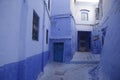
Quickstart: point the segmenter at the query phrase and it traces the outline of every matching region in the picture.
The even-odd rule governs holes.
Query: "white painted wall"
[[[75,17],[76,11],[75,6],[76,8],[75,2],[74,4],[74,0],[70,0],[70,10],[73,16]]]
[[[50,21],[47,14],[46,9],[43,3],[43,0],[27,0],[28,2],[28,13],[27,17],[28,15],[27,20],[27,27],[26,42],[26,50],[25,54],[26,52],[26,57],[28,57],[36,55],[46,51],[48,51],[48,44],[46,44],[46,29],[49,29],[50,27]],[[39,41],[36,41],[32,40],[32,27],[33,15],[33,11],[34,9],[37,13],[39,17]],[[43,24],[45,24],[44,27],[43,29]],[[44,19],[45,21],[45,22],[43,21]],[[45,8],[45,13],[44,11]]]
[[[44,35],[44,39],[43,44],[44,42],[43,46],[44,44],[44,52],[48,51],[49,45],[49,41],[48,39],[48,44],[46,44],[46,31],[48,28],[48,37],[50,37],[50,31],[51,33],[50,26],[51,26],[50,19],[48,16],[48,14],[46,10],[45,13],[45,22]],[[42,34],[43,34],[43,33],[42,32]]]
[[[92,31],[93,29],[93,27],[88,25],[76,25],[77,32],[78,31]]]
[[[22,1],[20,0],[10,0],[12,1],[6,0],[1,0],[0,3],[0,26],[1,24],[0,31],[0,66],[1,66],[10,62],[13,62],[18,61],[18,57],[19,47],[20,43],[19,45],[19,33],[20,35],[19,31],[20,25],[21,8]]]
[[[95,10],[97,7],[97,3],[92,3],[82,2],[74,3],[74,0],[71,0],[71,11],[75,19],[76,25],[77,30],[84,31],[92,31],[92,28],[94,27],[90,26],[86,26],[86,24],[95,24],[96,23],[95,14]],[[81,12],[80,11],[81,9],[85,9],[89,10],[89,14],[88,17],[89,17],[88,21],[82,21],[81,18]],[[81,24],[82,24],[82,25],[81,26]],[[85,24],[85,25],[84,26],[84,24]]]
[[[0,16],[0,26],[1,24],[0,31],[0,66],[11,63],[26,59],[28,57],[34,56],[35,55],[40,54],[45,51],[48,51],[48,45],[46,44],[44,44],[44,51],[42,50],[43,44],[44,43],[46,43],[42,41],[47,39],[43,39],[43,17],[44,12],[43,9],[44,9],[43,5],[43,1],[41,0],[25,0],[25,3],[24,0],[1,0],[0,3],[0,11],[1,9]],[[32,30],[33,12],[33,8],[36,11],[39,16],[40,20],[39,25],[39,41],[36,41],[32,40]],[[46,29],[50,27],[50,22],[47,13],[45,13],[46,19],[45,24],[48,24],[46,25],[45,26],[45,32],[46,34]],[[44,38],[46,38],[46,35],[44,35],[45,36]]]
[[[75,16],[76,24],[95,24],[95,12],[96,4],[92,3],[80,2],[79,3],[75,3],[74,6],[72,4],[71,6],[75,8],[72,8],[72,11],[74,18]],[[81,14],[80,10],[82,9],[86,9],[90,11],[89,14],[89,20],[87,21],[81,21]]]
[[[43,35],[42,31],[43,27],[42,29],[43,25],[43,10],[44,8],[43,7],[42,0],[38,1],[39,0],[28,0],[28,7],[27,22],[27,28],[26,33],[27,31],[26,38],[26,57],[31,57],[29,56],[35,55],[41,53],[42,53],[42,35]],[[35,10],[39,17],[39,22],[40,20],[39,25],[39,41],[36,41],[32,40],[32,28],[33,14],[33,10]]]

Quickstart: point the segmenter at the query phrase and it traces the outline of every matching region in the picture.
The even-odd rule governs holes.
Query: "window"
[[[84,21],[88,21],[89,19],[89,13],[88,15],[89,10],[83,9],[79,11],[81,11],[81,20]]]
[[[50,12],[50,0],[48,0],[48,9]]]
[[[96,11],[96,20],[99,20],[99,8],[96,8],[95,13]]]
[[[48,37],[49,33],[47,28],[46,33],[46,44],[48,44],[49,37],[48,39]]]
[[[88,21],[88,13],[84,12],[81,12],[81,20],[84,21]]]
[[[33,24],[32,35],[32,39],[38,41],[38,38],[39,34],[38,36],[39,32],[39,17],[35,11],[33,11]]]
[[[106,26],[106,27],[102,29],[102,47],[104,44],[104,40],[106,35],[107,27],[109,26]]]

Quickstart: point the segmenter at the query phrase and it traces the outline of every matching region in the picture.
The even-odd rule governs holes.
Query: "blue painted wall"
[[[43,54],[43,55],[48,56],[47,54],[49,53],[47,51],[46,53],[42,53],[42,54],[41,55],[37,55],[33,56],[21,61],[13,63],[7,64],[1,67],[0,68],[0,79],[3,80],[36,80],[37,77],[40,72],[43,72],[43,66],[47,65],[46,64],[42,65],[42,55]],[[47,63],[48,57],[44,57],[44,63]]]
[[[99,25],[95,25],[97,26],[93,29],[92,34],[92,41],[91,39],[92,43],[92,52],[95,54],[100,54],[102,49],[102,39],[103,33],[102,32],[102,28],[99,27]],[[95,39],[95,36],[97,36],[97,39]]]
[[[74,21],[73,17],[69,14],[68,15],[64,14],[66,15],[59,15],[52,17],[51,18],[51,24],[52,22],[51,26],[51,30],[50,41],[50,50],[51,60],[53,60],[53,53],[54,55],[53,50],[53,44],[56,42],[63,42],[64,44],[64,49],[63,58],[63,62],[68,62],[72,59],[73,55],[75,52],[76,48],[75,45],[76,47],[75,38],[75,29],[76,31],[74,24],[75,24]]]
[[[51,7],[52,11],[51,12],[51,16],[59,15],[64,14],[70,14],[71,13],[70,6],[70,0],[61,0],[57,1],[55,0],[51,0]]]
[[[120,5],[120,1],[118,0],[111,0],[113,1],[108,13],[107,14],[104,21],[103,20],[102,27],[104,27],[108,26],[106,32],[105,43],[103,47],[101,57],[100,70],[99,75],[100,73],[100,80],[120,80],[120,65],[119,63],[120,59],[120,55],[119,57],[120,53],[120,30],[119,32],[120,28],[120,21],[119,23],[120,17],[120,12],[118,8]],[[109,3],[104,3],[107,4]]]
[[[71,38],[72,32],[72,31],[71,27],[72,29],[71,24],[71,18],[69,17],[72,17],[68,14],[69,15],[60,15],[52,17],[51,22],[52,20],[51,28],[52,32],[51,30],[51,38]]]
[[[75,24],[75,20],[73,16],[72,15],[71,21],[72,33],[72,54],[74,55],[77,50],[77,40],[76,42],[77,38],[77,30],[75,26],[77,26]]]
[[[63,62],[69,62],[72,58],[73,54],[75,53],[76,47],[76,33],[75,22],[73,16],[71,15],[70,4],[70,0],[61,0],[59,1],[53,0],[51,1],[52,3],[51,9],[52,7],[51,16],[51,27],[50,42],[50,59],[53,60],[53,44],[56,42],[63,42],[64,44],[64,49],[63,58]]]

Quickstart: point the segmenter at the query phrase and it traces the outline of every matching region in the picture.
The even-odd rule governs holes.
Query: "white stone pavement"
[[[93,54],[90,52],[76,52],[75,55],[74,55],[72,60],[70,61],[73,62],[86,63],[95,63],[96,61],[96,63],[100,61],[100,55],[98,54]]]
[[[99,61],[99,55],[88,53],[83,53],[77,52],[74,56],[70,64],[61,63],[51,62],[53,63],[48,63],[46,67],[45,68],[44,74],[42,76],[40,75],[37,80],[92,80],[91,77],[91,75],[89,73],[92,69],[98,65],[97,63],[91,63],[92,60],[92,62],[97,61]],[[72,63],[74,62],[79,62],[77,63]],[[90,64],[87,63],[91,62],[90,63]]]

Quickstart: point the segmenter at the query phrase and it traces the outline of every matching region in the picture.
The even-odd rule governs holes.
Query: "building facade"
[[[75,53],[76,49],[75,44],[76,46],[75,41],[75,33],[76,31],[74,18],[71,13],[70,8],[70,0],[62,0],[58,2],[59,1],[53,0],[52,0],[52,4],[51,5],[52,9],[51,18],[51,28],[50,43],[50,56],[52,57],[50,57],[52,61],[63,62],[67,63],[68,61],[69,63],[72,58],[74,53]]]
[[[120,59],[119,55],[120,51],[119,46],[120,46],[119,42],[120,38],[119,34],[120,34],[119,30],[120,26],[119,20],[120,18],[120,13],[119,9],[120,5],[120,1],[118,0],[101,0],[100,3],[101,6],[99,7],[102,8],[102,15],[100,23],[101,30],[103,34],[104,38],[104,43],[101,54],[100,70],[99,73],[99,80],[119,80],[120,78],[119,74],[120,74],[119,68],[120,69],[119,59]]]
[[[0,33],[0,38],[1,36],[0,43],[0,80],[35,80],[37,77],[39,73],[44,71],[44,67],[48,60],[49,54],[49,42],[50,24],[50,12],[49,7],[50,3],[49,0],[10,0],[12,1],[5,0],[1,0],[0,3],[0,11],[1,9],[0,18],[0,22],[1,26]]]
[[[88,2],[81,1],[77,0],[71,0],[71,11],[73,16],[75,20],[76,34],[76,40],[77,46],[76,44],[77,50],[78,51],[83,51],[81,52],[92,51],[94,53],[98,53],[98,50],[96,45],[95,47],[96,43],[94,39],[95,35],[96,37],[94,30],[94,29],[98,22],[97,16],[95,15],[97,15],[96,10],[98,7],[98,3]]]

